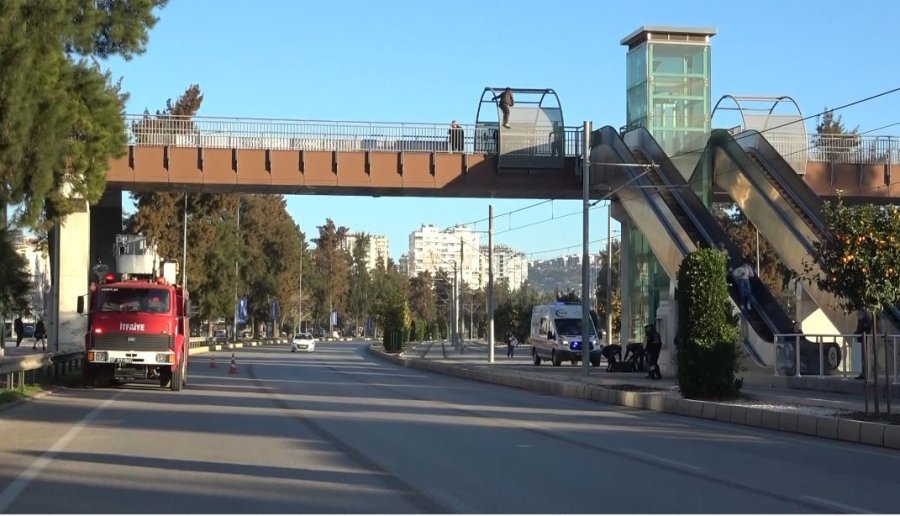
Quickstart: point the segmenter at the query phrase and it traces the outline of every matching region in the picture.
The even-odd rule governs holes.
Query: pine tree
[[[826,108],[817,123],[816,130],[817,135],[816,144],[819,154],[819,159],[829,162],[846,162],[850,159],[848,154],[854,150],[859,144],[859,137],[857,133],[857,127],[849,131],[844,126],[841,115],[835,116],[834,112]]]
[[[95,203],[102,197],[109,158],[124,154],[126,141],[122,114],[127,96],[109,74],[100,69],[97,60],[117,56],[128,59],[144,51],[149,31],[157,20],[152,10],[165,5],[165,0],[131,0],[86,2],[78,0],[39,1],[11,0],[0,3],[0,111],[0,186],[0,205],[17,205],[13,220],[16,225],[45,229],[84,203]]]

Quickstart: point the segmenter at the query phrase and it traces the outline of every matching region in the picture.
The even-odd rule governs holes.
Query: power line
[[[873,129],[860,133],[858,133],[858,136],[867,134],[884,129],[895,126],[900,125],[900,122],[895,122],[890,124],[889,124]]]
[[[582,243],[578,243],[569,246],[546,250],[528,253],[529,256],[533,255],[550,253],[551,252],[556,252],[573,248],[581,247]],[[588,242],[592,244],[603,242],[605,242],[611,238],[611,236],[602,238]],[[613,232],[617,234],[619,232]]]
[[[494,232],[495,236],[530,227],[548,222],[554,220],[565,218],[576,215],[583,214],[583,210],[580,210],[533,222],[519,226],[509,228],[505,230]],[[594,206],[601,201],[610,199],[600,199],[591,204],[589,211],[600,208],[602,206]]]
[[[513,214],[518,212],[523,211],[548,203],[552,203],[555,199],[548,199],[530,205],[512,210],[508,212],[493,215],[495,219],[501,217]],[[475,225],[479,223],[486,222],[488,221],[488,216],[471,222],[453,225],[446,228],[449,229],[462,226]]]

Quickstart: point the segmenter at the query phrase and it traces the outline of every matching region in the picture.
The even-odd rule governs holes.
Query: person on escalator
[[[745,260],[741,265],[733,270],[732,276],[737,284],[740,300],[741,307],[747,310],[751,310],[750,302],[751,292],[750,279],[755,275],[752,268]]]

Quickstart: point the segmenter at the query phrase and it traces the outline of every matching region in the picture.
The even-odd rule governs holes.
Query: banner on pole
[[[246,296],[238,299],[237,324],[246,324],[248,319],[248,299]]]

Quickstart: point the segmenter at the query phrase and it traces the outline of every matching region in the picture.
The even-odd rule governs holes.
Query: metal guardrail
[[[80,367],[83,359],[83,351],[74,352],[36,354],[13,357],[7,357],[0,359],[0,378],[4,378],[3,388],[7,390],[24,387],[28,383],[33,383],[40,378],[48,379],[52,376],[56,380],[62,375],[68,374]]]
[[[794,372],[792,376],[813,376],[824,377],[825,355],[825,346],[838,345],[841,354],[840,363],[837,373],[842,377],[846,377],[851,374],[859,374],[858,370],[851,371],[848,367],[849,360],[854,351],[854,346],[861,346],[860,336],[864,338],[867,345],[871,346],[871,336],[855,334],[807,334],[794,333],[790,334],[775,334],[776,346],[791,346],[795,362],[800,355],[800,346],[803,339],[814,342],[818,346],[819,369],[819,375],[801,375],[801,367],[796,367],[796,363],[790,366]],[[878,335],[876,341],[876,348],[879,358],[883,357],[883,361],[879,361],[879,367],[887,369],[890,373],[892,384],[898,384],[898,362],[897,349],[900,339],[900,335]],[[778,369],[790,364],[779,363],[776,349],[776,357],[773,368],[775,376],[781,376]],[[878,349],[879,340],[881,344],[881,350]]]
[[[27,384],[34,383],[42,378],[47,379],[52,378],[57,379],[62,375],[68,374],[82,366],[84,355],[82,350],[72,352],[35,354],[0,358],[0,377],[3,381],[2,388],[8,390],[23,387]],[[211,337],[191,337],[189,346],[189,350],[210,350],[217,346],[228,347],[232,344],[243,344],[258,345],[271,342],[282,343],[288,342],[285,338],[269,339],[249,339],[245,341],[227,342]]]
[[[405,123],[303,120],[170,116],[160,118],[141,115],[125,115],[128,144],[139,146],[156,146],[319,151],[361,151],[463,153],[496,153],[495,127],[460,123],[462,150],[451,148],[450,124]],[[581,127],[565,128],[564,152],[566,156],[580,156]],[[551,153],[549,128],[545,142],[543,137],[539,143],[545,144],[547,156]]]

